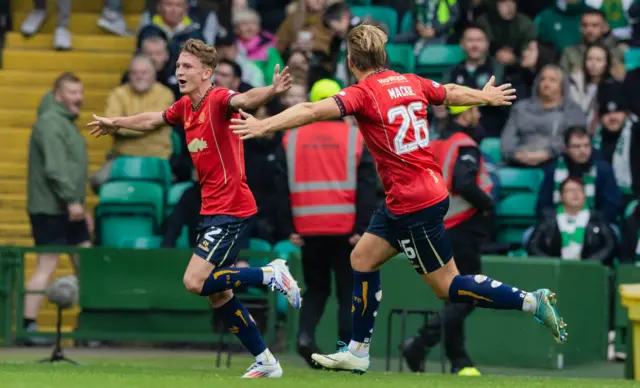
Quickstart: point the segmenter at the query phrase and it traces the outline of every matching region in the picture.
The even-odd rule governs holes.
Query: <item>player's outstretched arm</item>
[[[91,129],[91,134],[97,137],[99,137],[117,132],[120,128],[124,128],[139,131],[148,131],[153,130],[160,126],[165,124],[162,112],[147,112],[132,116],[109,118],[93,115],[94,121],[87,124]]]
[[[272,98],[285,92],[291,88],[292,84],[292,78],[289,73],[289,69],[287,66],[279,73],[279,64],[275,65],[272,85],[264,87],[254,88],[244,93],[233,96],[230,102],[231,106],[236,110],[245,109],[255,109],[269,102]]]
[[[336,119],[341,117],[341,111],[337,104],[333,98],[326,99],[312,103],[300,103],[293,106],[276,115],[263,120],[257,120],[251,115],[243,111],[241,113],[244,119],[231,119],[232,124],[230,127],[234,133],[239,134],[243,140],[263,136],[268,133],[294,128],[309,124],[313,122],[327,120]]]
[[[474,106],[478,105],[501,106],[505,106],[512,105],[512,101],[516,99],[515,89],[511,88],[511,84],[506,84],[495,86],[495,78],[493,75],[482,90],[478,90],[455,84],[448,84],[444,86],[446,90],[447,94],[444,104],[454,106]]]

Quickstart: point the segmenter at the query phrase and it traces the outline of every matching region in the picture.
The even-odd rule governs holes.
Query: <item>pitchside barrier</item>
[[[80,309],[78,326],[74,332],[65,334],[68,338],[98,340],[180,342],[217,342],[219,334],[212,331],[211,310],[205,299],[191,294],[184,289],[182,275],[191,255],[190,251],[166,249],[139,250],[103,248],[69,249],[7,247],[0,250],[0,336],[5,346],[26,336],[22,328],[22,300],[25,276],[24,256],[40,252],[79,253]],[[484,274],[526,291],[544,287],[553,289],[559,297],[558,308],[568,324],[569,340],[565,345],[557,345],[546,329],[534,321],[530,314],[511,311],[492,311],[476,309],[466,321],[466,336],[469,354],[479,364],[553,369],[605,360],[612,293],[610,270],[597,263],[533,258],[522,259],[490,256],[483,258]],[[384,357],[389,312],[393,309],[439,309],[442,305],[407,262],[403,255],[398,255],[382,268],[383,296],[371,349],[373,357]],[[337,337],[337,303],[331,296],[317,331],[317,343],[323,351],[334,351]],[[265,305],[269,307],[263,317],[257,317],[269,342],[275,339],[275,293],[255,293],[241,296],[256,306]],[[298,312],[289,310],[286,328],[289,351],[294,352],[297,330]],[[640,267],[620,266],[617,283],[640,282]],[[291,252],[288,264],[304,289],[299,254]],[[274,252],[248,251],[241,255],[263,262],[277,256]],[[626,316],[616,297],[616,328],[626,327]],[[407,335],[413,334],[423,322],[417,317],[407,322]],[[399,330],[392,330],[390,344],[401,343]],[[438,360],[441,353],[438,346],[428,357]],[[399,350],[393,346],[391,356],[396,357]],[[52,334],[40,333],[44,337]]]

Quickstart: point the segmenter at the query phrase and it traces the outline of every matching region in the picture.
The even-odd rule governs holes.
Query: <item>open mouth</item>
[[[179,86],[181,86],[182,87],[186,85],[187,81],[182,79],[183,80],[179,79],[178,82]]]

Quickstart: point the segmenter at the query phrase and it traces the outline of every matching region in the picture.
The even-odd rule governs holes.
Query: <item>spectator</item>
[[[478,19],[478,23],[484,30],[487,34],[490,42],[490,51],[502,65],[512,65],[518,62],[520,55],[530,42],[536,39],[537,35],[537,31],[531,19],[523,14],[518,12],[517,5],[515,0],[489,0],[487,13]]]
[[[275,33],[286,16],[286,8],[292,2],[289,0],[249,0],[249,6],[257,11],[261,16],[263,29],[272,33]]]
[[[242,93],[252,89],[252,86],[242,81],[242,70],[238,64],[228,59],[222,59],[218,64],[214,72],[214,81],[216,86],[225,88]]]
[[[568,177],[579,178],[585,187],[586,201],[590,209],[597,210],[608,223],[615,223],[621,207],[621,194],[616,184],[614,174],[610,164],[601,158],[595,157],[593,153],[590,135],[584,126],[576,126],[568,129],[564,134],[565,152],[559,156],[546,168],[543,182],[539,193],[536,213],[540,214],[549,209],[555,210],[561,199],[561,193],[560,186]]]
[[[105,116],[112,117],[130,116],[144,112],[162,111],[174,101],[173,92],[156,81],[156,74],[153,62],[147,57],[139,55],[133,58],[129,67],[129,82],[114,89],[107,98]],[[156,157],[168,160],[172,152],[171,127],[163,126],[155,130],[142,132],[125,129],[121,129],[113,135],[113,145],[110,153],[107,157],[107,161],[91,178],[92,189],[97,193],[101,185],[109,179],[114,160],[120,156]]]
[[[582,14],[580,30],[582,37],[581,42],[567,47],[563,50],[560,62],[561,67],[568,73],[584,71],[584,63],[585,53],[588,46],[597,43],[601,44],[608,48],[612,56],[612,63],[613,74],[619,79],[624,78],[624,52],[617,47],[617,42],[613,36],[609,34],[609,28],[602,12],[595,10],[588,10]]]
[[[177,242],[181,235],[184,227],[186,226],[188,231],[188,240],[190,248],[195,248],[197,244],[198,238],[197,230],[200,219],[201,197],[201,192],[196,171],[192,168],[192,177],[193,185],[184,191],[180,199],[166,221],[165,227],[165,231],[161,245],[164,248],[177,248]]]
[[[521,59],[515,65],[506,66],[505,71],[505,82],[511,83],[516,90],[516,94],[519,100],[527,99],[532,96],[533,83],[536,77],[543,67],[554,62],[554,56],[553,51],[533,40],[529,42],[521,54]]]
[[[262,31],[260,26],[261,22],[260,16],[254,10],[248,9],[234,11],[232,21],[235,35],[237,36],[237,42],[244,50],[247,54],[247,59],[254,61],[265,61],[268,57],[268,49],[275,46],[275,36],[268,32]]]
[[[583,13],[590,9],[583,0],[556,0],[556,4],[540,13],[537,18],[538,36],[538,40],[545,43],[550,43],[558,52],[562,52],[566,47],[580,43],[581,38],[580,33],[580,26]]]
[[[253,87],[260,87],[265,85],[265,76],[261,69],[254,63],[248,59],[244,50],[239,47],[233,34],[229,32],[223,32],[225,33],[220,33],[216,39],[216,49],[220,58],[235,62],[239,65],[242,71],[242,80]]]
[[[375,188],[377,176],[372,158],[364,144],[362,136],[355,126],[349,126],[343,119],[335,121],[316,122],[288,132],[283,140],[286,156],[293,228],[289,240],[302,249],[302,267],[306,290],[303,297],[305,302],[301,309],[297,344],[299,353],[310,366],[314,366],[311,355],[319,352],[315,339],[315,332],[330,294],[332,273],[336,280],[336,291],[338,302],[338,338],[345,343],[351,338],[351,315],[353,280],[349,256],[353,248],[365,231],[376,206]],[[311,88],[310,98],[313,103],[340,93],[340,87],[334,80],[321,80]],[[316,206],[319,202],[329,206]],[[318,166],[320,160],[325,161]]]
[[[578,105],[571,101],[569,94],[569,81],[560,68],[554,65],[547,65],[540,73],[534,82],[533,88],[535,95],[519,102],[513,107],[507,123],[501,137],[501,148],[504,160],[513,165],[524,167],[535,167],[540,166],[562,153],[564,147],[562,138],[567,128],[574,126],[586,126],[586,117]]]
[[[63,73],[55,81],[52,93],[44,97],[38,109],[38,117],[31,134],[29,149],[27,192],[27,208],[30,218],[33,238],[36,246],[74,246],[87,247],[91,246],[90,239],[91,220],[84,208],[88,161],[86,140],[74,122],[78,117],[84,99],[83,86],[79,78],[70,73]],[[25,287],[28,291],[45,290],[57,267],[58,253],[41,253],[38,257],[37,267]],[[43,295],[39,294],[27,294],[24,298],[24,327],[29,332],[37,330],[36,319]],[[77,256],[72,254],[72,262],[77,266]]]
[[[623,195],[623,204],[628,204],[632,199],[640,197],[640,146],[640,125],[635,117],[628,114],[628,102],[623,95],[623,86],[615,81],[602,85],[598,95],[600,123],[594,137],[594,147],[600,151],[606,161],[612,165],[617,184]]]
[[[416,56],[427,44],[446,44],[449,37],[460,16],[460,7],[457,0],[411,0],[413,23],[415,27],[413,31],[400,35],[397,39],[398,42],[415,44],[415,48]]]
[[[613,34],[618,40],[625,41],[630,40],[632,33],[632,29],[629,22],[629,11],[635,0],[620,0],[616,1],[602,0],[586,0],[586,4],[591,8],[600,10],[604,14]]]
[[[482,89],[492,75],[496,77],[496,84],[502,84],[504,76],[504,67],[489,57],[489,41],[486,32],[478,25],[471,24],[464,29],[461,41],[461,45],[467,56],[464,61],[448,70],[443,77],[443,83],[447,83],[451,82],[467,86],[476,89]],[[503,108],[481,108],[481,125],[486,131],[489,136],[499,136],[505,123],[508,111]]]
[[[588,48],[585,52],[583,62],[583,71],[572,72],[570,82],[571,82],[570,93],[572,100],[579,105],[587,117],[588,128],[590,133],[593,133],[597,124],[597,98],[599,86],[604,83],[612,81],[611,68],[611,55],[606,46],[596,43]]]
[[[141,46],[141,53],[149,58],[153,62],[156,73],[156,80],[173,91],[176,100],[182,97],[179,89],[177,80],[175,76],[175,62],[170,62],[169,53],[166,40],[158,36],[151,36],[142,41]],[[128,71],[123,74],[121,83],[124,84],[129,82],[129,73]]]
[[[121,36],[128,36],[133,35],[133,31],[128,29],[122,14],[122,0],[105,0],[105,5],[103,9],[102,14],[97,23],[98,26],[111,33]]]
[[[558,257],[564,260],[585,260],[596,261],[609,265],[616,249],[616,237],[611,227],[599,212],[588,207],[585,184],[579,178],[567,177],[560,186],[561,200],[556,209],[547,209],[536,226],[528,245],[529,255],[543,257]]]
[[[53,45],[56,50],[71,50],[72,46],[72,38],[69,29],[69,25],[71,14],[71,0],[57,0],[57,5],[58,11],[56,28],[54,32],[54,38]],[[37,33],[44,23],[47,15],[46,6],[47,0],[33,0],[34,8],[28,15],[21,26],[21,30],[22,34],[28,37]]]
[[[635,69],[628,72],[625,77],[623,85],[624,85],[624,94],[627,101],[629,105],[629,111],[638,117],[640,117],[640,88],[637,86],[640,85],[640,67]]]
[[[636,204],[630,214],[625,216],[623,220],[620,255],[620,262],[625,263],[636,263],[640,262],[640,207]]]

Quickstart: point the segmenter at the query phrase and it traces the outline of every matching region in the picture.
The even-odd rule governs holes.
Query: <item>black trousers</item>
[[[441,326],[444,322],[444,344],[446,355],[452,365],[453,371],[466,367],[474,366],[465,349],[464,320],[474,309],[473,305],[446,302],[442,310],[430,319],[418,332],[427,348],[435,347],[442,339]],[[480,246],[488,238],[489,224],[488,219],[477,212],[472,218],[457,225],[447,231],[452,243],[454,258],[461,275],[481,273],[481,263]]]
[[[336,295],[338,302],[338,338],[347,344],[351,337],[351,302],[353,287],[353,274],[350,262],[350,255],[352,248],[348,241],[348,236],[305,236],[302,251],[302,266],[305,285],[306,289],[303,296],[304,302],[301,307],[298,337],[299,341],[304,337],[304,342],[309,341],[315,345],[315,331],[324,311],[327,300],[331,292],[331,279],[332,273],[335,278],[336,290]]]

